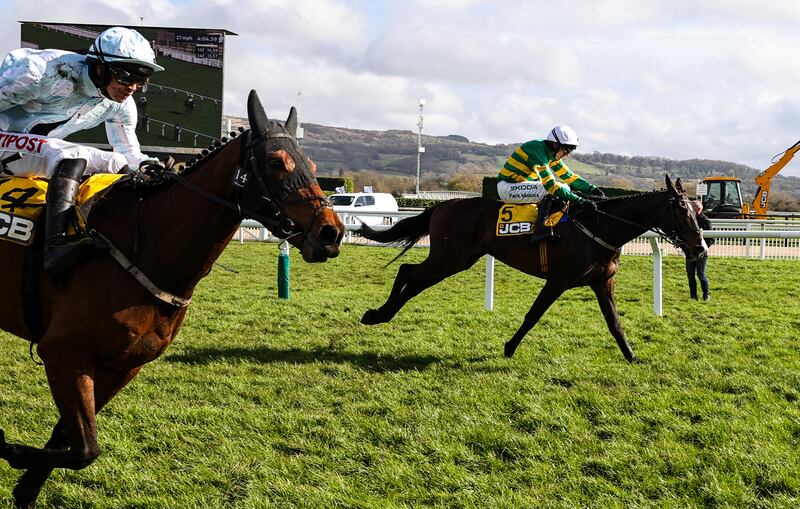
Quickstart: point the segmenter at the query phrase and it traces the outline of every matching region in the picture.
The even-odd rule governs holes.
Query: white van
[[[334,209],[340,216],[345,224],[357,225],[363,222],[368,225],[391,225],[394,221],[393,213],[397,212],[399,208],[395,199],[390,193],[338,193],[329,196]],[[380,213],[388,213],[391,215],[381,216]]]

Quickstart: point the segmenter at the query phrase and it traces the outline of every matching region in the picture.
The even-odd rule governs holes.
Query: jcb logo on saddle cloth
[[[533,223],[535,222],[538,210],[536,204],[505,204],[499,209],[496,233],[497,236],[508,236],[529,234],[533,232]]]
[[[45,179],[19,177],[2,177],[0,181],[0,240],[10,241],[22,245],[30,245],[34,239],[36,221],[44,206],[48,183]],[[86,203],[96,194],[106,188],[122,176],[118,174],[96,174],[91,176],[81,185],[77,201],[79,205]]]
[[[25,245],[29,245],[33,241],[34,222],[28,219],[1,212],[0,213],[0,238],[6,239],[13,242]]]
[[[517,223],[504,223],[498,226],[498,235],[517,235],[531,233],[532,231],[532,225],[527,222],[521,222]]]
[[[44,205],[47,186],[47,182],[43,180],[13,177],[0,178],[0,239],[24,245],[30,245],[34,240],[35,221]]]

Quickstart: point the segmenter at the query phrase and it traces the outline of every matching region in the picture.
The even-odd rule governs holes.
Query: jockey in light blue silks
[[[145,164],[159,163],[156,159],[142,153],[135,131],[137,112],[132,95],[147,82],[152,74],[164,69],[155,63],[155,55],[148,41],[136,31],[119,27],[114,27],[100,33],[85,55],[53,49],[37,50],[23,48],[11,51],[0,66],[0,160],[19,152],[23,159],[8,163],[8,170],[16,176],[45,176],[51,179],[48,189],[45,225],[45,271],[58,272],[72,265],[80,256],[102,248],[91,238],[68,239],[66,234],[80,180],[84,173],[127,173]],[[108,140],[115,152],[109,152],[64,141],[69,134],[97,126],[105,122]]]

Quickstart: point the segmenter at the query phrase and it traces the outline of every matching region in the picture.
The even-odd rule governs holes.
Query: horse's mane
[[[206,149],[202,150],[198,157],[191,159],[180,172],[183,175],[190,173],[194,171],[216,155],[220,151],[230,142],[246,131],[243,127],[239,127],[239,131],[231,131],[229,134],[230,138],[224,137],[213,141],[211,145]]]
[[[660,190],[645,191],[632,194],[610,197],[599,201],[599,203],[605,203],[614,202],[645,196],[652,195],[665,192],[667,189],[658,189]]]
[[[167,188],[176,182],[167,175],[151,177],[145,184],[138,183],[130,176],[126,176],[119,180],[103,191],[103,197],[92,206],[90,214],[96,210],[101,210],[108,206],[113,206],[112,203],[123,195],[130,194],[137,196],[153,194]],[[197,157],[191,159],[178,174],[183,175],[188,175],[204,165],[231,142],[245,131],[241,126],[238,131],[230,131],[229,137],[223,137],[212,142],[207,149],[203,149]]]

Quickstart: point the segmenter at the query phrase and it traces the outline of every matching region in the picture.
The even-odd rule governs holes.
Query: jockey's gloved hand
[[[165,163],[156,159],[146,160],[141,163],[140,162],[139,171],[147,176],[154,177],[160,175],[163,171],[167,170]]]
[[[597,209],[597,205],[594,201],[585,199],[578,203],[580,203],[582,207],[586,209],[590,209],[596,211]]]
[[[590,194],[600,199],[605,199],[607,198],[603,191],[599,188],[595,187],[591,192]]]
[[[174,159],[172,156],[167,156],[163,158],[162,158],[160,162],[166,170],[168,170],[172,171],[176,161]]]

